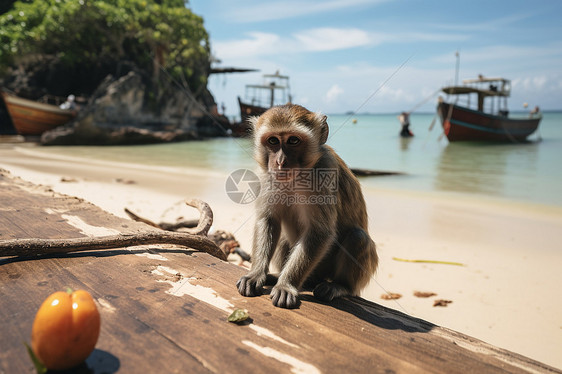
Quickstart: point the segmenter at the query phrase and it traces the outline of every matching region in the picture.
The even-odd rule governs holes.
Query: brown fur
[[[273,304],[280,307],[293,308],[299,305],[298,292],[303,285],[313,288],[315,297],[327,301],[346,295],[357,295],[370,280],[376,269],[378,261],[375,244],[368,234],[368,221],[365,203],[359,182],[344,162],[331,147],[325,145],[328,135],[328,127],[325,116],[311,112],[299,105],[287,105],[271,109],[253,121],[255,138],[255,157],[261,169],[262,191],[256,202],[257,217],[254,233],[252,270],[238,281],[237,286],[240,293],[245,296],[253,296],[261,294],[271,267],[280,271],[278,280],[271,292]],[[319,184],[308,190],[297,190],[294,186],[299,176],[321,172],[336,178],[336,186]],[[282,196],[294,202],[282,201]]]

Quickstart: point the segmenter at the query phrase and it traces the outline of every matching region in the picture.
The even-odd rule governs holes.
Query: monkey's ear
[[[325,144],[327,141],[329,133],[329,127],[327,123],[327,116],[320,113],[315,113],[316,118],[318,122],[320,131],[320,144]]]

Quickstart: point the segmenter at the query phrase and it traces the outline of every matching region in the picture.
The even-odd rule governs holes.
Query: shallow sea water
[[[329,143],[351,167],[404,173],[402,175],[361,178],[363,185],[390,189],[420,191],[429,191],[470,194],[540,204],[562,206],[562,112],[546,112],[537,132],[529,137],[530,142],[520,144],[451,143],[443,136],[439,121],[434,114],[411,114],[411,128],[415,136],[409,139],[399,137],[399,124],[396,114],[330,115],[328,119],[330,127]],[[252,158],[252,145],[248,139],[223,138],[208,140],[156,145],[103,147],[99,146],[41,147],[38,151],[74,157],[81,157],[151,166],[163,166],[178,169],[199,168],[209,171],[229,173],[241,168],[254,168],[255,164]]]

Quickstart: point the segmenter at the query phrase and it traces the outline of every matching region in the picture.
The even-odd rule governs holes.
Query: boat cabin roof
[[[246,85],[246,88],[259,89],[265,89],[269,90],[276,89],[282,90],[289,89],[289,76],[279,74],[279,72],[272,74],[263,74],[263,79],[261,84],[250,84]]]
[[[292,101],[290,91],[289,76],[281,75],[278,71],[272,74],[264,74],[262,77],[262,82],[258,84],[250,84],[246,85],[246,99],[251,101],[251,105],[267,108],[273,107],[275,105],[281,105]]]
[[[502,78],[487,78],[480,76],[480,78],[463,80],[463,86],[449,86],[441,88],[443,92],[450,95],[458,95],[475,93],[482,97],[495,96],[506,97],[510,97],[510,89],[511,87],[510,80]]]
[[[254,84],[246,85],[246,88],[254,88],[273,89],[284,89],[289,88],[286,86],[277,84],[274,82],[270,83],[272,84],[263,84],[265,85]]]
[[[278,74],[280,73],[277,73],[273,74],[264,74],[263,77],[266,78],[270,78],[287,79],[288,81],[289,77],[290,76],[282,75]]]
[[[456,95],[476,93],[476,94],[484,96],[509,96],[509,92],[493,90],[488,89],[488,90],[471,87],[463,86],[450,86],[442,88],[443,92],[450,95]]]
[[[502,83],[505,82],[509,83],[510,81],[508,79],[500,78],[494,78],[478,77],[480,78],[472,79],[467,79],[463,80],[463,84],[483,83],[500,82]]]

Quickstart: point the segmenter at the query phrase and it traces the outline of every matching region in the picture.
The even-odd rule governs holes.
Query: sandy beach
[[[368,187],[364,189],[370,217],[370,231],[378,246],[380,260],[379,271],[362,296],[370,300],[532,358],[562,369],[562,271],[562,252],[559,242],[562,235],[562,208],[520,203],[455,194],[405,192]],[[252,204],[242,205],[231,201],[225,191],[226,174],[204,170],[178,170],[46,155],[32,144],[0,144],[0,167],[28,181],[51,186],[55,191],[83,198],[118,216],[126,217],[124,207],[154,221],[175,221],[177,217],[197,218],[197,211],[182,204],[185,198],[199,198],[209,203],[214,211],[214,229],[222,229],[233,233],[246,251],[250,252],[254,217]],[[380,297],[389,293],[401,294],[397,300],[385,300]],[[426,298],[414,296],[416,291],[436,294]],[[449,300],[444,306],[434,306],[435,300]],[[443,262],[406,262],[399,259]]]

